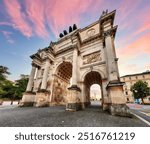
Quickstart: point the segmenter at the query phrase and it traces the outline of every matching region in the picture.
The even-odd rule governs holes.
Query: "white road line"
[[[150,126],[150,122],[149,122],[136,114],[135,114],[131,112],[131,114],[135,115],[135,116]]]

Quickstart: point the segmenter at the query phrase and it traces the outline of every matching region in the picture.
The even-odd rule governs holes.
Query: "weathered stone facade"
[[[36,106],[59,105],[61,104],[66,105],[66,110],[75,111],[84,108],[90,104],[90,86],[93,84],[98,84],[101,86],[102,96],[102,105],[104,110],[112,110],[112,106],[116,105],[113,108],[113,114],[117,114],[117,109],[119,109],[119,114],[127,112],[123,107],[125,106],[125,98],[123,94],[123,83],[120,82],[116,55],[114,43],[115,35],[118,26],[113,26],[114,19],[116,10],[109,13],[107,11],[102,14],[100,19],[86,27],[81,29],[76,29],[72,31],[68,34],[64,31],[64,37],[62,33],[57,42],[51,42],[48,47],[40,50],[35,54],[31,55],[32,61],[32,68],[27,88],[27,92],[23,96],[21,105],[25,105],[31,103]]]

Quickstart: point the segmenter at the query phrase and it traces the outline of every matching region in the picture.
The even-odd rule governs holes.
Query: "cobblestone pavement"
[[[131,118],[130,118],[115,116],[110,115],[108,112],[105,112],[100,108],[96,106],[91,107],[84,110],[75,112],[71,112],[65,111],[65,107],[63,106],[56,106],[52,107],[39,108],[31,107],[20,108],[16,107],[1,107],[0,110],[0,126],[3,127],[78,127],[121,127],[142,127],[149,126],[143,122],[135,117]]]

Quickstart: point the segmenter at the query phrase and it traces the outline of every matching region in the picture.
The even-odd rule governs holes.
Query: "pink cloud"
[[[129,44],[122,48],[118,49],[118,53],[123,56],[128,56],[126,57],[130,56],[133,57],[131,56],[135,56],[146,53],[150,53],[150,33],[146,34],[148,35],[144,35],[133,42]]]
[[[8,31],[3,31],[5,30],[1,31],[2,33],[5,37],[9,43],[13,44],[14,42],[14,41],[11,37],[12,33]]]
[[[82,14],[85,13],[89,12],[90,10],[93,12],[93,7],[95,11],[97,7],[97,2],[102,3],[96,0],[93,4],[93,0],[70,0],[44,0],[44,2],[41,0],[27,0],[24,2],[25,6],[23,12],[22,9],[21,5],[19,2],[21,1],[16,0],[10,1],[12,0],[7,0],[5,1],[4,1],[6,9],[8,14],[11,19],[12,26],[17,29],[25,35],[25,36],[30,37],[33,33],[33,32],[38,36],[43,38],[48,37],[49,33],[46,26],[50,26],[49,27],[55,35],[56,36],[66,28],[67,28],[75,22],[78,26],[82,18]],[[8,23],[1,23],[2,26],[2,24],[9,25]],[[30,21],[31,23],[28,22]]]
[[[81,14],[82,14],[87,11],[85,10],[89,10],[91,9],[87,9],[93,4],[93,5],[96,3],[91,3],[94,1],[90,0],[85,0],[87,1],[81,0],[63,0],[56,0],[51,8],[52,9],[47,8],[46,13],[47,18],[48,22],[48,24],[52,30],[55,34],[56,35],[58,35],[59,32],[62,32],[66,26],[73,25],[71,24],[76,23],[78,25],[81,19]]]
[[[142,33],[147,31],[150,30],[150,21],[149,17],[150,9],[149,7],[144,7],[146,8],[139,12],[141,13],[137,14],[139,15],[135,17],[137,17],[137,21],[139,25],[138,29],[132,34],[135,36]]]
[[[117,10],[119,14],[117,14],[118,18],[117,16],[119,27],[119,29],[124,30],[129,28],[133,26],[133,22],[134,24],[136,20],[136,16],[138,12],[137,11],[136,10],[139,5],[140,5],[141,1],[142,0],[136,0],[136,2],[133,0],[125,0],[121,1],[121,2]],[[135,11],[136,11],[136,13],[134,13]]]
[[[10,18],[12,24],[13,24],[12,26],[16,29],[17,29],[27,37],[30,37],[32,34],[32,30],[28,23],[27,23],[24,13],[21,12],[21,6],[19,2],[17,1],[19,0],[5,0],[4,2],[6,10]]]
[[[45,5],[45,2],[44,4],[45,0],[44,2],[40,0],[27,0],[25,1],[26,5],[26,10],[28,17],[28,18],[34,25],[35,33],[40,37],[48,37],[48,31],[46,29],[45,22],[46,24],[45,12],[45,8],[49,5]]]

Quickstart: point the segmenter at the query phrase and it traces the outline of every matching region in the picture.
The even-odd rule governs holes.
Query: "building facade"
[[[130,90],[131,86],[135,84],[133,83],[135,83],[140,80],[147,82],[149,87],[150,87],[150,71],[145,71],[147,72],[133,74],[129,75],[122,76],[121,79],[122,82],[125,82],[125,84],[123,88],[124,88],[124,94],[126,98],[126,101],[131,103],[135,102],[134,98],[131,91]],[[144,98],[144,103],[146,104],[150,104],[150,96],[146,96],[148,97]]]
[[[127,115],[129,111],[125,104],[126,102],[125,97],[123,93],[123,84],[120,80],[117,61],[114,42],[117,26],[113,26],[116,11],[109,12],[104,10],[99,19],[95,22],[82,29],[77,28],[75,25],[69,27],[69,33],[65,30],[60,34],[60,38],[55,42],[51,42],[49,46],[45,48],[41,49],[36,53],[31,56],[32,60],[32,68],[30,76],[28,85],[26,91],[23,96],[21,104],[23,106],[27,105],[42,106],[62,105],[66,105],[66,110],[73,111],[79,110],[84,108],[90,104],[90,86],[93,84],[99,84],[101,88],[102,102],[102,106],[104,110],[110,110],[111,114]]]

